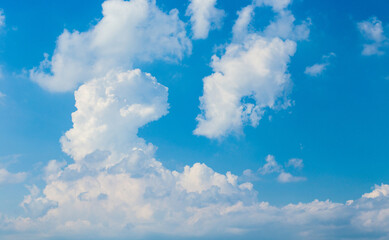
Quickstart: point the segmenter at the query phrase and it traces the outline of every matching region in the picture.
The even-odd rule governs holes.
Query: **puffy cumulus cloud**
[[[375,17],[371,17],[370,19],[363,21],[359,22],[357,25],[360,32],[366,40],[367,40],[371,43],[365,44],[363,45],[363,49],[362,54],[367,56],[372,55],[381,55],[385,53],[380,49],[384,46],[388,44],[388,40],[384,33],[382,22]]]
[[[3,168],[0,168],[0,185],[3,184],[19,183],[24,181],[27,175],[27,174],[23,172],[15,173],[10,173],[7,169]]]
[[[218,0],[191,0],[186,12],[186,15],[190,16],[190,21],[192,25],[193,37],[195,39],[206,39],[208,36],[210,30],[215,28],[219,28],[221,25],[221,21],[224,15],[224,11],[215,7]]]
[[[146,62],[158,59],[174,61],[181,58],[191,50],[191,41],[186,37],[185,24],[178,18],[178,12],[175,8],[168,13],[162,12],[156,5],[155,0],[133,0],[129,1],[119,0],[107,0],[102,5],[103,18],[87,32],[70,32],[66,30],[58,37],[56,48],[51,58],[46,54],[39,67],[33,68],[30,72],[31,79],[47,90],[60,92],[73,90],[79,85],[96,77],[103,77],[110,71],[116,69],[124,70],[131,69],[135,62]]]
[[[63,150],[76,160],[70,164],[53,160],[48,163],[44,170],[46,185],[41,192],[36,186],[30,187],[30,194],[25,197],[21,205],[26,210],[28,217],[14,219],[11,228],[28,232],[41,231],[48,232],[48,236],[56,236],[67,237],[96,235],[96,237],[109,236],[137,236],[150,233],[188,235],[205,234],[213,231],[215,226],[207,223],[229,213],[236,203],[251,205],[255,201],[256,193],[252,188],[252,184],[247,182],[241,184],[237,182],[238,177],[230,173],[220,174],[203,164],[197,163],[192,166],[186,166],[182,172],[168,170],[154,158],[154,147],[137,136],[138,128],[167,114],[167,88],[157,83],[155,78],[138,70],[125,72],[112,72],[101,78],[97,78],[80,86],[75,95],[77,111],[72,114],[73,128],[67,132],[62,140]],[[208,209],[214,209],[209,214]]]
[[[310,35],[307,21],[299,25],[294,25],[295,17],[285,8],[289,5],[289,1],[257,1],[238,12],[238,18],[233,27],[233,41],[225,47],[225,52],[221,57],[213,56],[211,64],[214,73],[204,78],[203,96],[200,97],[200,108],[201,112],[197,117],[198,124],[193,134],[201,135],[211,138],[219,138],[231,134],[241,134],[244,125],[257,126],[264,113],[268,109],[287,108],[290,104],[287,94],[291,86],[290,74],[288,72],[288,65],[296,50],[296,40],[306,39]],[[271,6],[276,14],[275,19],[261,32],[250,31],[249,26],[253,16],[255,8],[262,6]]]
[[[95,162],[95,157],[99,158],[105,155],[104,151],[117,152],[121,152],[130,149],[145,148],[145,142],[136,136],[138,129],[149,122],[156,120],[167,113],[168,108],[167,97],[167,88],[157,82],[155,78],[148,74],[137,69],[130,71],[117,73],[112,71],[102,78],[97,78],[86,83],[79,88],[75,93],[76,106],[77,111],[72,114],[73,126],[61,139],[63,150],[71,156],[77,161],[81,160]],[[87,158],[84,157],[92,153],[96,154]],[[151,144],[147,149],[152,148]]]
[[[240,133],[244,124],[248,124],[252,126],[257,126],[266,108],[275,108],[281,105],[277,100],[282,99],[290,84],[290,76],[287,72],[287,66],[296,48],[295,42],[288,40],[284,41],[278,38],[269,39],[258,35],[251,35],[242,43],[235,43],[231,44],[226,48],[226,52],[221,58],[214,56],[211,63],[214,73],[203,79],[204,83],[204,91],[203,95],[200,99],[202,113],[197,116],[198,125],[194,132],[196,135],[203,135],[209,138],[219,138],[231,133]],[[284,105],[288,105],[289,101],[285,101]]]
[[[155,78],[138,70],[125,72],[112,72],[101,78],[97,78],[81,86],[75,95],[77,109],[73,116],[73,129],[80,132],[71,136],[66,133],[68,141],[62,142],[69,145],[69,154],[76,160],[70,164],[53,160],[44,168],[44,177],[46,184],[41,191],[36,185],[29,187],[30,192],[21,203],[27,215],[14,218],[0,215],[0,234],[3,239],[13,239],[17,236],[32,239],[62,239],[87,238],[101,239],[114,238],[135,238],[146,239],[154,236],[170,238],[174,237],[243,238],[259,237],[277,239],[337,239],[363,235],[365,239],[384,239],[389,237],[388,225],[389,209],[388,185],[376,186],[373,191],[354,201],[348,201],[344,204],[318,200],[308,203],[289,204],[283,207],[275,207],[266,202],[259,201],[251,183],[239,181],[238,177],[229,172],[225,174],[218,173],[204,164],[197,163],[192,166],[186,166],[183,171],[173,171],[166,168],[154,158],[154,147],[137,136],[137,128],[164,115],[167,110],[167,89],[156,82]],[[268,156],[266,161],[269,167],[264,167],[270,172],[285,173],[283,168],[276,162],[273,156]],[[85,152],[70,143],[77,140],[89,150]],[[84,124],[89,125],[96,135],[91,136]],[[136,106],[135,111],[126,112]],[[87,119],[96,119],[89,123]],[[81,117],[82,113],[89,115]],[[280,228],[284,231],[274,231]],[[112,116],[106,118],[102,115]]]
[[[311,66],[307,66],[304,72],[305,74],[311,76],[315,76],[313,77],[320,75],[330,64],[330,60],[331,58],[336,56],[336,54],[332,52],[327,55],[323,55],[321,63],[317,63]]]
[[[373,199],[376,198],[385,197],[389,196],[389,185],[383,184],[380,185],[382,186],[376,185],[374,190],[372,192],[364,194],[363,197],[365,198],[369,198]]]

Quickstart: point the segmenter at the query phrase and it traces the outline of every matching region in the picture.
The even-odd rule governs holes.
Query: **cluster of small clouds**
[[[296,158],[291,159],[286,163],[284,167],[278,163],[273,155],[268,155],[266,158],[266,163],[260,168],[255,172],[249,169],[245,170],[240,178],[243,180],[255,181],[261,179],[260,175],[261,176],[272,174],[278,174],[277,181],[281,183],[288,183],[295,182],[306,181],[306,177],[296,176],[292,175],[291,173],[286,171],[286,168],[292,168],[297,170],[301,170],[304,165],[302,159]]]
[[[103,3],[103,18],[88,32],[64,32],[58,39],[53,57],[48,57],[30,72],[32,80],[51,91],[68,91],[78,88],[75,94],[76,110],[72,115],[73,126],[61,139],[62,150],[75,160],[71,163],[51,160],[44,170],[45,186],[41,189],[34,185],[29,187],[29,193],[20,204],[26,211],[26,215],[13,218],[0,214],[0,230],[5,239],[13,239],[17,234],[26,235],[28,239],[36,239],[60,237],[65,239],[84,238],[104,239],[114,237],[139,238],[159,235],[187,237],[200,236],[243,238],[252,235],[275,239],[327,239],[344,238],[362,235],[366,238],[389,238],[389,185],[382,184],[355,201],[349,201],[344,204],[316,200],[310,203],[289,204],[283,207],[275,207],[266,202],[259,202],[251,181],[242,181],[230,172],[222,174],[201,163],[186,166],[182,172],[167,169],[155,157],[156,147],[138,136],[138,129],[148,123],[159,119],[168,113],[168,89],[157,81],[156,77],[133,67],[139,62],[161,59],[169,61],[179,60],[191,51],[191,43],[176,9],[164,14],[152,0],[108,0]],[[234,41],[227,46],[224,56],[212,58],[213,74],[204,79],[204,94],[201,99],[202,114],[198,116],[199,125],[194,132],[214,139],[239,130],[247,123],[256,126],[267,108],[287,107],[289,103],[284,96],[290,84],[290,77],[287,66],[296,49],[296,41],[308,37],[308,21],[296,26],[293,15],[286,8],[290,5],[290,0],[257,0],[239,12],[239,17],[233,29]],[[192,0],[188,10],[193,26],[194,38],[205,38],[216,22],[214,15],[222,16],[222,11],[215,8],[216,1],[198,1]],[[288,161],[284,167],[277,163],[273,155],[266,157],[266,164],[257,171],[261,175],[276,173],[280,182],[293,182],[306,180],[285,171],[291,168],[298,170],[303,169],[303,160],[295,158]],[[262,32],[250,32],[248,26],[254,13],[253,8],[270,5],[276,13],[276,19]],[[13,174],[0,168],[0,179],[20,181],[25,177],[24,173]],[[199,7],[202,2],[207,9]]]
[[[382,24],[382,21],[379,20],[375,17],[371,17],[370,19],[363,21],[359,22],[357,25],[360,32],[363,36],[369,43],[364,44],[363,47],[362,55],[370,56],[371,55],[381,55],[385,52],[381,49],[389,45],[389,41],[385,34]]]
[[[316,77],[317,76],[323,73],[323,71],[327,69],[327,68],[330,64],[330,60],[331,58],[336,56],[336,54],[332,52],[327,55],[323,55],[322,58],[322,62],[314,64],[314,65],[306,67],[305,71],[304,72],[305,74]]]
[[[214,73],[204,78],[203,96],[200,97],[200,106],[201,112],[197,117],[198,124],[193,134],[205,136],[209,138],[219,138],[232,134],[241,134],[244,125],[257,126],[266,109],[274,109],[285,108],[290,105],[287,95],[291,85],[290,75],[287,70],[290,59],[296,51],[296,40],[306,39],[309,34],[308,21],[298,25],[294,24],[295,18],[287,8],[291,1],[255,1],[238,12],[238,18],[232,30],[233,34],[233,41],[225,49],[225,53],[220,57],[213,55],[211,65]],[[275,19],[262,31],[250,31],[249,25],[253,18],[255,8],[269,5],[275,11]]]

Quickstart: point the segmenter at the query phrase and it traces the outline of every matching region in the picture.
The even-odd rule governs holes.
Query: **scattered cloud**
[[[290,159],[286,165],[288,167],[293,167],[297,169],[302,169],[304,166],[303,160],[298,158],[294,158]]]
[[[295,42],[289,40],[285,41],[278,38],[270,39],[262,37],[258,35],[252,35],[243,43],[230,44],[226,49],[226,53],[220,58],[214,55],[211,65],[214,71],[213,74],[203,79],[204,85],[204,91],[203,95],[200,99],[200,108],[203,112],[197,116],[198,125],[194,132],[197,135],[201,135],[211,138],[218,138],[233,133],[240,133],[244,124],[248,124],[252,126],[257,126],[266,108],[276,108],[282,104],[289,105],[288,101],[281,103],[277,103],[277,100],[282,99],[290,84],[290,76],[287,72],[287,65],[290,60],[290,56],[294,54],[296,46]]]
[[[4,27],[5,25],[5,19],[4,10],[2,9],[0,9],[0,27]]]
[[[238,12],[238,18],[233,26],[232,32],[233,34],[234,40],[237,41],[242,40],[248,33],[248,27],[254,15],[254,11],[255,7],[254,5],[248,5]]]
[[[226,46],[224,54],[220,57],[213,55],[211,65],[214,73],[204,78],[203,94],[200,98],[200,105],[201,113],[197,117],[198,124],[193,134],[219,139],[230,134],[241,134],[244,125],[257,126],[264,113],[268,109],[276,109],[285,108],[290,105],[287,95],[291,85],[290,75],[288,71],[288,65],[296,50],[296,44],[294,40],[307,38],[309,33],[308,25],[304,23],[298,26],[294,25],[294,16],[285,8],[289,5],[289,1],[257,1],[238,12],[238,18],[233,28],[233,42]],[[248,28],[252,18],[254,7],[271,6],[276,12],[276,20],[266,27],[263,32],[251,32]]]
[[[156,233],[160,236],[197,237],[206,236],[210,238],[227,236],[242,239],[252,236],[269,239],[335,239],[355,237],[389,239],[389,185],[382,184],[360,198],[342,203],[315,200],[309,203],[289,204],[280,208],[259,200],[251,182],[241,180],[231,172],[219,173],[201,162],[184,167],[183,171],[171,171],[155,158],[156,147],[138,136],[138,129],[168,114],[168,89],[157,81],[152,75],[133,68],[134,62],[179,59],[190,50],[190,43],[175,9],[166,15],[157,8],[154,1],[138,0],[127,1],[117,0],[107,0],[103,5],[103,18],[95,27],[84,33],[66,31],[60,36],[52,58],[46,57],[39,68],[31,70],[31,78],[43,87],[52,91],[67,91],[78,88],[75,94],[76,110],[72,115],[73,127],[61,137],[62,150],[74,159],[69,163],[52,160],[43,170],[44,185],[42,189],[34,185],[28,187],[29,193],[20,204],[26,211],[25,216],[11,217],[0,214],[0,230],[6,238],[12,239],[16,233],[27,235],[28,239],[59,238],[63,239],[86,238],[102,239],[113,238],[147,238]],[[247,123],[256,126],[266,109],[290,105],[284,96],[290,84],[290,78],[287,66],[296,49],[295,40],[306,38],[308,33],[289,23],[295,21],[285,9],[290,4],[289,0],[258,0],[255,4],[271,6],[280,16],[269,29],[259,33],[252,33],[243,29],[249,24],[250,9],[244,18],[243,10],[239,13],[240,25],[234,28],[234,34],[239,35],[226,49],[226,53],[221,57],[214,56],[212,62],[214,73],[204,79],[204,94],[201,105],[204,114],[198,117],[199,123],[196,134],[215,138],[239,130]],[[244,176],[253,177],[257,175],[277,174],[280,183],[303,181],[304,177],[294,176],[275,160],[274,156],[268,155],[264,166],[254,173],[250,170],[244,171]],[[0,173],[0,183],[22,182],[25,178],[25,173],[10,173],[2,167]],[[285,166],[300,169],[304,166],[302,159],[290,159]]]
[[[27,175],[26,173],[22,172],[16,173],[12,173],[8,172],[5,168],[0,168],[0,185],[3,184],[19,183],[24,181]]]
[[[208,36],[210,30],[221,27],[221,22],[224,15],[224,11],[216,8],[217,0],[190,0],[190,3],[186,12],[186,16],[190,16],[190,21],[192,25],[193,39],[206,39]]]
[[[42,190],[35,186],[29,187],[30,194],[26,195],[21,204],[28,216],[15,218],[0,216],[0,228],[4,235],[12,237],[15,232],[28,234],[29,239],[42,239],[41,233],[45,231],[45,237],[70,239],[76,237],[110,238],[114,237],[139,238],[146,238],[153,234],[168,236],[194,237],[207,236],[235,236],[240,239],[251,235],[284,239],[331,239],[350,234],[369,236],[372,232],[383,237],[388,236],[388,214],[385,206],[389,206],[388,185],[376,186],[373,191],[354,201],[348,201],[344,204],[318,200],[308,203],[289,204],[280,208],[257,200],[257,193],[250,182],[239,183],[237,176],[229,172],[225,174],[218,173],[204,164],[196,163],[192,166],[186,166],[182,172],[168,170],[154,158],[154,147],[137,136],[137,128],[166,114],[167,108],[167,89],[158,83],[155,78],[139,70],[111,73],[83,84],[75,94],[77,111],[72,114],[73,128],[65,135],[67,140],[62,142],[64,148],[75,159],[74,163],[68,164],[51,160],[43,171],[46,184]],[[280,173],[278,180],[282,182],[302,181],[301,177],[291,176],[269,155],[263,168],[264,173]],[[273,229],[266,227],[275,223],[284,230],[280,236],[275,236]],[[291,166],[302,166],[301,160],[288,160]],[[85,152],[74,144],[77,141],[89,151]],[[87,125],[91,126],[90,132],[82,129]],[[75,129],[81,134],[67,134]],[[338,228],[332,227],[335,221]],[[262,229],[259,233],[256,229]]]
[[[381,55],[385,53],[382,51],[382,47],[389,44],[388,38],[386,37],[383,29],[382,22],[375,17],[371,17],[370,19],[363,21],[359,22],[357,25],[360,32],[366,40],[370,42],[363,45],[363,48],[362,55],[370,56],[371,55]]]
[[[306,67],[305,71],[303,72],[306,74],[315,77],[321,74],[330,64],[330,60],[331,58],[336,56],[336,54],[332,52],[327,55],[323,55],[321,63],[317,63],[311,66]]]
[[[258,173],[262,175],[265,175],[275,173],[279,173],[277,180],[281,183],[297,182],[301,181],[305,181],[307,179],[304,177],[300,177],[294,176],[290,173],[284,171],[286,170],[276,161],[274,156],[269,154],[266,158],[266,164],[262,167],[258,169]],[[292,166],[293,168],[301,170],[303,167],[303,160],[301,159],[293,158],[288,161],[285,165],[288,167]]]
[[[66,30],[58,37],[56,48],[52,57],[47,54],[39,66],[30,70],[30,78],[44,88],[50,91],[59,92],[75,90],[79,85],[97,77],[103,77],[111,70],[125,71],[133,68],[134,62],[149,62],[155,59],[161,59],[171,61],[175,61],[191,51],[191,41],[186,37],[185,24],[178,18],[178,10],[174,9],[167,14],[161,11],[153,0],[134,0],[130,1],[118,0],[107,0],[102,4],[103,10],[103,18],[87,32],[70,32]]]
[[[301,181],[305,181],[307,179],[304,177],[297,177],[292,175],[292,174],[285,172],[281,172],[278,177],[277,180],[282,183],[297,182]]]
[[[258,170],[262,175],[268,174],[276,172],[280,172],[282,167],[277,163],[274,156],[270,155],[269,154],[266,158],[266,163],[263,167]]]

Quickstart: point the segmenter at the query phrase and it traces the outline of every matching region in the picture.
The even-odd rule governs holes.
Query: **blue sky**
[[[39,239],[48,220],[52,223],[47,239],[72,239],[77,236],[116,238],[131,236],[156,239],[174,237],[223,238],[225,232],[232,232],[232,239],[249,239],[258,235],[266,239],[283,239],[286,235],[296,239],[388,239],[389,210],[389,126],[389,57],[389,3],[383,0],[347,2],[287,0],[230,1],[194,0],[190,1],[160,0],[156,2],[144,0],[70,1],[65,2],[42,0],[32,2],[16,0],[0,2],[0,39],[0,235],[7,239],[28,237]],[[100,208],[99,216],[106,216],[100,222],[91,212],[76,214],[80,205],[89,210]],[[223,215],[208,208],[236,208],[243,202],[242,209]],[[243,20],[243,7],[249,12],[249,23],[238,26],[237,19]],[[122,200],[118,192],[140,197],[132,201]],[[285,229],[277,235],[272,235],[268,224]],[[109,191],[103,187],[110,181],[122,186]],[[107,235],[92,230],[100,224],[106,227]],[[341,227],[335,231],[322,230],[340,222]],[[100,183],[98,187],[86,184],[91,178]],[[284,210],[288,207],[297,209],[304,208],[304,213]],[[264,202],[278,210],[257,207]],[[241,224],[240,219],[252,219],[252,224]],[[149,179],[158,176],[161,187]],[[186,223],[195,216],[199,219],[192,224]],[[154,195],[135,189],[150,189]],[[123,228],[116,226],[116,222],[127,223]],[[297,227],[291,223],[297,220],[302,222]],[[191,207],[198,209],[195,213],[186,210]],[[312,213],[311,207],[323,210]],[[128,217],[116,216],[125,211]],[[181,204],[162,205],[176,201]],[[167,218],[175,215],[177,222]],[[168,232],[170,228],[184,230]],[[76,235],[66,233],[71,228]],[[275,217],[292,220],[284,222]]]

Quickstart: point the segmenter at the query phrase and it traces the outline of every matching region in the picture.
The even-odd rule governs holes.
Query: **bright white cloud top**
[[[191,0],[186,13],[189,17],[190,15],[190,20],[192,25],[193,39],[206,39],[208,36],[210,30],[221,27],[221,22],[224,15],[224,11],[216,8],[217,0]]]
[[[103,3],[103,18],[90,30],[86,32],[70,32],[66,30],[58,38],[56,48],[52,57],[45,55],[45,60],[41,62],[40,66],[31,70],[30,75],[31,79],[47,90],[58,92],[73,90],[83,83],[95,77],[104,77],[109,71],[131,69],[135,62],[149,62],[155,59],[174,61],[178,60],[191,51],[191,42],[186,36],[185,25],[178,17],[178,12],[175,8],[168,13],[162,12],[156,5],[155,1],[143,0],[122,1],[114,0],[108,0]]]

